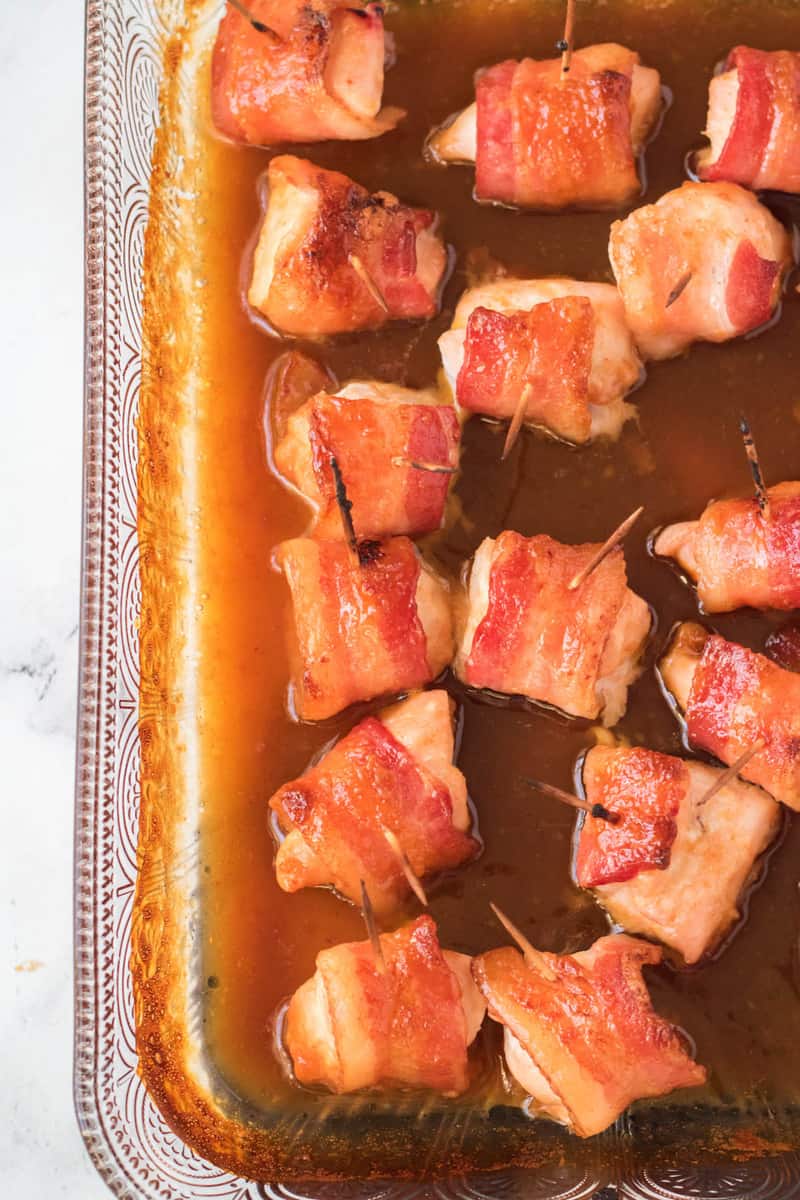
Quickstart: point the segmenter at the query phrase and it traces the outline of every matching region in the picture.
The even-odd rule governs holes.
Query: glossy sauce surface
[[[314,726],[294,723],[287,712],[286,587],[270,564],[274,544],[307,528],[310,510],[270,474],[264,430],[265,379],[274,357],[294,344],[269,337],[244,311],[243,258],[259,219],[259,183],[270,153],[226,145],[209,134],[207,148],[214,200],[198,238],[205,264],[209,342],[200,349],[213,400],[198,414],[202,544],[201,693],[205,926],[206,1034],[212,1057],[232,1090],[259,1108],[321,1102],[288,1082],[274,1053],[274,1021],[282,1003],[312,972],[320,948],[365,936],[359,912],[324,889],[284,895],[275,884],[268,797],[378,703]],[[505,428],[473,419],[465,426],[460,474],[444,531],[426,542],[427,552],[454,580],[481,540],[506,528],[574,541],[602,540],[631,509],[644,503],[646,513],[626,542],[629,581],[658,614],[644,674],[630,691],[627,714],[615,732],[632,743],[680,754],[681,730],[658,687],[652,666],[674,622],[697,616],[695,595],[668,566],[649,557],[646,534],[665,522],[696,517],[710,497],[746,493],[750,479],[738,432],[739,416],[748,414],[767,477],[772,482],[800,477],[800,303],[791,278],[780,321],[757,337],[717,347],[699,345],[678,360],[654,365],[634,399],[640,416],[617,441],[578,450],[525,430],[507,462],[499,462]],[[396,34],[397,62],[387,76],[386,99],[410,110],[398,130],[374,142],[317,144],[294,152],[439,212],[456,261],[437,320],[300,347],[331,369],[340,381],[371,376],[412,386],[431,385],[439,366],[436,338],[448,326],[471,267],[494,259],[519,276],[566,275],[611,281],[606,244],[612,213],[523,214],[472,202],[473,170],[427,164],[420,151],[429,129],[472,99],[472,71],[507,57],[549,57],[560,34],[561,3],[474,3],[390,4],[386,24]],[[444,684],[460,704],[459,766],[465,772],[485,847],[480,859],[428,889],[443,945],[472,954],[507,942],[487,904],[500,905],[539,947],[564,953],[584,948],[609,928],[605,914],[570,878],[573,813],[524,785],[530,775],[570,789],[576,759],[596,738],[590,726],[531,706],[492,703],[467,694],[448,673]],[[647,973],[655,1006],[688,1031],[711,1077],[704,1095],[675,1096],[677,1103],[784,1105],[800,1093],[798,894],[800,817],[794,817],[748,905],[748,921],[716,961],[689,971],[663,966]],[[642,4],[612,0],[578,7],[577,44],[616,39],[638,50],[672,92],[672,104],[647,155],[647,202],[683,181],[686,152],[700,145],[708,80],[716,63],[738,42],[770,48],[800,48],[800,8],[776,2]],[[725,635],[759,649],[786,618],[743,611],[708,622]],[[478,1059],[492,1062],[497,1033],[487,1029]],[[500,1093],[499,1072],[493,1067],[475,1086]],[[793,216],[784,197],[774,208],[787,221]]]

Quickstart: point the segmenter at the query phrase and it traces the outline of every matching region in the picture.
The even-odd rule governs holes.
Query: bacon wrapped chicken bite
[[[661,948],[623,935],[601,937],[588,951],[563,956],[538,952],[535,961],[527,960],[517,949],[503,948],[475,957],[471,970],[486,1002],[489,1015],[504,1026],[504,1050],[509,1071],[533,1101],[535,1111],[566,1125],[582,1138],[604,1131],[634,1100],[666,1094],[677,1088],[697,1086],[705,1082],[706,1070],[692,1060],[677,1029],[653,1010],[642,974],[642,966],[660,962]]]
[[[464,1092],[469,1082],[467,1049],[476,1036],[484,1018],[485,1004],[470,975],[470,956],[440,949],[435,923],[426,915],[380,939],[384,965],[377,964],[370,941],[336,945],[317,954],[315,974],[296,991],[289,1005],[285,1025],[285,1044],[299,1083],[320,1084],[339,1094],[387,1084],[430,1089],[452,1096]]]
[[[562,79],[561,60],[506,60],[476,75],[476,101],[428,139],[428,152],[440,162],[476,163],[476,199],[517,206],[553,210],[571,206],[587,209],[615,208],[626,204],[642,190],[636,161],[657,121],[661,106],[660,78],[657,71],[641,66],[638,54],[616,43],[588,46],[572,54],[569,74]]]
[[[303,776],[281,787],[269,801],[283,828],[289,831],[276,856],[276,870],[279,887],[290,893],[305,887],[331,884],[354,903],[361,903],[361,880],[365,882],[376,913],[390,912],[409,896],[411,890],[388,832],[408,859],[417,877],[458,866],[475,856],[480,844],[468,834],[470,819],[464,775],[453,765],[454,743],[451,701],[444,691],[422,692],[360,723]]]
[[[525,422],[542,427],[564,440],[580,444],[600,435],[617,436],[624,422],[636,411],[622,399],[639,380],[642,368],[617,289],[610,285],[556,278],[536,280],[502,279],[469,289],[460,299],[451,328],[438,339],[444,369],[459,406],[468,413],[478,413],[501,420],[513,418],[526,393]]]
[[[747,753],[758,751],[741,766],[740,776],[760,786],[791,809],[800,810],[800,676],[775,664],[764,656],[712,633],[692,622],[680,625],[659,667],[662,680],[683,715],[690,744],[731,766]]]
[[[351,516],[358,538],[379,538],[395,534],[417,536],[438,529],[442,524],[449,486],[459,460],[460,424],[451,404],[442,403],[435,390],[417,391],[393,385],[360,380],[348,385],[334,395],[324,392],[315,395],[289,417],[285,435],[274,448],[276,467],[311,502],[317,513],[316,531],[321,538],[337,538],[343,529],[336,499],[336,483],[331,462],[335,458],[352,505]]]
[[[763,515],[756,498],[723,500],[711,502],[698,520],[667,526],[656,535],[652,545],[656,554],[675,559],[697,585],[698,596],[706,612],[726,612],[741,607],[788,610],[800,607],[800,481],[782,483],[768,489],[769,509]]]
[[[342,174],[320,168],[306,160],[283,154],[269,163],[267,206],[254,254],[248,302],[280,332],[293,336],[314,337],[380,327],[390,320],[429,319],[439,310],[439,291],[447,264],[446,250],[437,231],[438,217],[432,211],[409,207],[387,192],[372,193]]]
[[[360,542],[357,555],[347,543],[299,538],[280,543],[275,556],[290,588],[293,613],[293,705],[300,720],[322,720],[357,702],[385,694],[414,690],[433,680],[452,658],[453,641],[449,598],[446,585],[431,571],[408,539],[401,537],[378,542]]]
[[[722,72],[710,81],[706,134],[711,144],[697,155],[696,169],[700,178],[709,181],[726,180],[756,189],[772,189],[794,193],[800,192],[800,53],[789,51],[765,51],[738,45],[729,54]]]
[[[749,191],[730,183],[703,184],[687,182],[652,204],[640,208],[611,226],[609,254],[630,327],[645,358],[655,359],[673,357],[695,340],[722,342],[760,327],[772,317],[779,300],[783,277],[791,261],[791,243],[787,231]]]
[[[235,141],[259,145],[332,139],[360,140],[376,137],[393,128],[405,114],[400,108],[381,108],[386,50],[382,4],[357,0],[345,5],[336,0],[248,0],[247,8],[261,29],[229,3],[226,7],[212,56],[212,116],[218,131]]]
[[[469,686],[518,695],[555,706],[570,715],[592,719],[601,715],[607,726],[616,723],[625,711],[628,685],[639,675],[638,659],[652,622],[647,604],[628,587],[623,551],[617,547],[576,587],[569,586],[600,548],[596,544],[564,545],[543,534],[528,538],[507,530],[496,539],[484,539],[474,556],[468,586],[466,622],[455,663],[456,674]]]
[[[575,864],[577,884],[593,890],[614,921],[631,932],[657,939],[678,951],[687,963],[694,963],[714,949],[739,916],[738,902],[758,859],[775,837],[780,825],[780,808],[762,789],[733,778],[712,795],[708,794],[723,772],[699,762],[684,760],[643,748],[612,748],[599,746],[590,750],[583,763],[583,783],[587,801],[614,815],[613,822],[588,813],[580,828]]]

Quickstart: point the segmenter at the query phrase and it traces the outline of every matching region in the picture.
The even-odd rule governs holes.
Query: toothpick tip
[[[628,533],[644,511],[644,504],[640,506],[624,519],[583,568],[574,575],[567,585],[567,591],[573,591],[582,585],[589,576],[617,546]]]

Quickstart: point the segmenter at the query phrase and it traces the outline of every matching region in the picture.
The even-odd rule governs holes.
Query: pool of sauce
[[[203,806],[205,1033],[210,1054],[229,1087],[256,1109],[320,1105],[324,1098],[293,1086],[274,1053],[275,1018],[290,993],[312,973],[319,949],[365,935],[359,911],[325,889],[284,895],[275,884],[268,798],[278,786],[302,772],[322,747],[380,702],[316,725],[294,723],[287,714],[286,587],[270,563],[275,544],[308,528],[310,510],[269,472],[264,430],[265,377],[276,356],[293,344],[271,337],[248,316],[242,299],[243,255],[259,219],[259,182],[270,152],[226,145],[209,133],[207,147],[213,201],[197,237],[207,264],[208,343],[201,349],[212,399],[198,414],[202,527],[201,704]],[[718,347],[698,345],[676,360],[653,365],[635,399],[639,416],[616,441],[578,450],[525,430],[506,463],[499,462],[504,430],[475,418],[468,423],[447,528],[426,542],[426,553],[453,578],[481,541],[507,528],[573,542],[602,539],[639,503],[646,513],[625,544],[630,585],[652,604],[658,619],[643,675],[630,691],[626,715],[615,732],[632,743],[680,754],[682,732],[660,691],[652,667],[674,622],[698,616],[695,595],[668,566],[647,555],[646,534],[662,523],[697,516],[711,497],[748,492],[749,474],[737,427],[741,413],[748,415],[769,482],[800,477],[800,305],[791,280],[780,320],[759,336]],[[396,34],[397,62],[387,76],[385,99],[409,109],[399,129],[375,141],[295,147],[294,152],[439,213],[456,261],[437,320],[306,345],[294,343],[331,369],[340,381],[371,376],[412,386],[431,385],[440,366],[435,339],[448,327],[471,266],[492,259],[523,277],[557,274],[612,281],[607,254],[608,228],[617,213],[539,215],[474,204],[472,169],[429,165],[420,152],[429,129],[472,99],[472,71],[506,57],[551,57],[563,17],[561,2],[390,4],[386,24]],[[524,785],[526,775],[571,788],[575,758],[596,740],[593,727],[529,705],[489,703],[465,692],[449,673],[443,684],[459,703],[459,765],[466,775],[485,848],[477,861],[429,887],[442,945],[473,954],[507,942],[487,904],[499,904],[540,948],[567,953],[587,947],[609,928],[605,914],[570,877],[573,813]],[[800,1088],[800,973],[798,965],[800,818],[787,819],[785,832],[746,908],[746,921],[716,960],[688,971],[665,964],[647,974],[656,1009],[686,1029],[710,1075],[707,1088],[674,1101],[778,1108],[797,1101]],[[730,47],[742,41],[765,49],[800,48],[800,7],[762,0],[648,3],[611,1],[579,4],[576,45],[617,39],[659,69],[672,97],[661,131],[647,153],[647,202],[682,182],[686,153],[701,143],[709,76]],[[743,611],[709,621],[724,635],[759,649],[784,616]],[[500,1097],[496,1031],[487,1033],[476,1087]],[[784,197],[772,206],[788,221],[793,217]]]

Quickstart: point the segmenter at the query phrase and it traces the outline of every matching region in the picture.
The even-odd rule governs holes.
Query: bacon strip
[[[478,1029],[470,1011],[478,1007],[478,1027],[482,1008],[467,977],[462,980],[456,971],[463,956],[441,951],[433,919],[424,915],[394,933],[380,936],[386,971],[377,970],[370,942],[342,944],[317,954],[315,975],[296,992],[287,1011],[285,1041],[299,1083],[321,1084],[340,1094],[385,1083],[432,1089],[451,1096],[463,1092],[469,1083],[467,1047]]]
[[[305,404],[290,421],[288,433],[275,449],[276,466],[318,507],[317,533],[324,539],[343,535],[330,459],[335,456],[352,505],[351,517],[358,537],[379,538],[395,534],[420,535],[440,528],[452,476],[446,472],[457,467],[461,427],[452,406],[431,403],[427,393],[416,394],[408,389],[390,389],[393,394],[387,400],[375,385],[353,385],[345,389],[346,395],[318,394]],[[423,467],[443,467],[442,474]]]
[[[270,807],[278,814],[283,828],[295,831],[302,840],[302,848],[290,835],[281,846],[275,863],[279,883],[289,893],[312,884],[327,882],[355,903],[361,903],[360,883],[364,880],[376,913],[389,913],[411,893],[405,875],[385,836],[386,829],[394,833],[418,877],[460,865],[477,854],[479,843],[456,825],[456,805],[465,810],[465,786],[459,772],[448,766],[459,782],[461,795],[454,796],[444,780],[431,771],[430,764],[414,752],[380,719],[368,716],[335,745],[317,765],[300,778],[282,786],[270,800]],[[443,740],[452,748],[451,716],[446,692],[426,693],[405,702],[402,707],[419,707],[419,720],[445,723]],[[440,736],[436,730],[429,729],[427,737]]]
[[[680,1087],[698,1086],[706,1080],[706,1070],[692,1061],[677,1030],[653,1010],[641,972],[644,965],[660,962],[660,948],[622,935],[601,938],[586,952],[565,956],[543,955],[554,980],[527,966],[519,951],[509,948],[495,950],[473,959],[473,975],[487,1002],[489,1015],[504,1026],[528,1061],[526,1075],[536,1088],[533,1099],[544,1101],[543,1108],[564,1121],[582,1138],[604,1131],[635,1099],[662,1095]]]
[[[591,208],[621,206],[640,191],[631,135],[631,75],[638,56],[617,46],[613,69],[593,71],[579,52],[573,55],[569,78],[561,80],[559,60],[504,62],[490,68],[478,78],[476,88],[477,116],[476,192],[479,199],[537,208],[559,208],[571,205]]]
[[[781,668],[764,656],[716,635],[707,638],[694,672],[685,712],[687,732],[692,744],[714,755],[729,765],[762,739],[766,747],[747,763],[741,771],[742,776],[761,786],[791,808],[800,810],[800,676]]]
[[[639,381],[642,368],[617,289],[611,285],[551,277],[528,280],[502,278],[470,288],[459,298],[451,327],[438,340],[446,377],[461,406],[500,417],[513,415],[525,383],[525,370],[533,375],[527,416],[557,435],[579,443],[600,436],[617,436],[624,422],[636,412],[622,397]],[[588,380],[584,375],[587,354],[589,361]],[[586,312],[585,303],[591,306],[591,320]]]
[[[463,361],[457,380],[457,401],[465,409],[498,418],[511,418],[516,412],[523,389],[528,388],[530,397],[525,408],[525,420],[544,426],[562,438],[575,442],[585,442],[591,435],[589,385],[596,324],[593,306],[586,296],[568,296],[535,305],[530,311],[504,313],[481,306],[473,310],[467,322]]]
[[[345,543],[298,538],[280,544],[275,555],[291,589],[295,635],[294,703],[300,719],[321,720],[353,703],[386,693],[399,692],[424,686],[444,668],[453,651],[448,597],[443,585],[423,564],[409,539],[398,538],[362,544],[360,562]]]
[[[357,1],[344,7],[335,0],[248,0],[248,10],[274,33],[260,31],[231,5],[227,5],[217,36],[212,59],[212,116],[218,131],[235,141],[258,145],[338,139],[358,140],[376,137],[393,128],[405,114],[400,108],[381,109],[385,48],[382,5]]]
[[[594,718],[604,710],[606,719],[615,722],[624,710],[627,685],[636,675],[635,663],[651,622],[646,604],[627,587],[623,552],[618,547],[573,591],[568,585],[598,550],[598,545],[566,546],[544,535],[527,538],[507,530],[493,542],[487,538],[476,555],[470,585],[470,613],[456,666],[457,673],[468,685],[526,697],[553,705],[572,715]],[[603,686],[611,676],[617,688]]]
[[[793,192],[800,192],[800,53],[788,51],[765,51],[738,45],[728,56],[723,74],[710,83],[707,130],[713,146],[699,155],[698,173],[704,181],[727,180],[757,189],[771,189]]]
[[[654,548],[657,554],[674,557],[696,582],[699,599],[707,612],[729,611],[743,606],[788,610],[800,607],[800,482],[785,482],[768,489],[770,515],[763,517],[756,499],[737,499],[711,502],[697,521],[666,527],[656,538]]]
[[[751,193],[732,183],[687,183],[661,197],[654,205],[644,206],[611,226],[609,253],[630,326],[643,354],[653,359],[674,356],[695,340],[721,342],[764,325],[777,307],[783,276],[791,261],[791,242],[785,229]]]
[[[313,337],[378,327],[390,320],[429,319],[439,310],[438,292],[446,266],[446,251],[436,230],[438,219],[434,212],[402,205],[392,194],[381,192],[373,195],[343,174],[318,168],[306,160],[284,155],[271,159],[268,170],[269,194],[267,208],[254,255],[252,279],[248,294],[249,303],[283,333]]]
[[[723,772],[696,761],[686,761],[642,748],[628,749],[597,746],[588,752],[583,765],[583,782],[588,802],[605,804],[623,818],[615,827],[588,816],[580,831],[575,874],[580,886],[591,887],[616,924],[629,931],[660,940],[677,951],[688,964],[695,963],[714,950],[739,917],[741,894],[752,878],[755,862],[778,834],[781,822],[780,806],[761,789],[734,778],[708,797]]]
[[[677,835],[677,815],[688,786],[688,771],[685,764],[679,759],[641,748],[623,752],[597,755],[590,751],[584,766],[584,784],[590,804],[600,804],[617,816],[616,824],[587,814],[582,827],[576,860],[576,877],[580,886],[588,888],[632,879],[642,871],[663,870],[669,867],[672,847]]]

